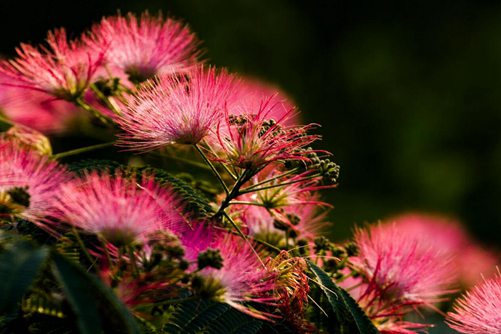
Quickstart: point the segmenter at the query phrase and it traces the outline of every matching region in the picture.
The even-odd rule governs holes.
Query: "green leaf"
[[[230,307],[226,304],[218,303],[208,300],[197,299],[180,303],[173,314],[168,323],[163,329],[168,333],[184,333],[188,334],[191,333],[198,333],[221,314],[228,310]]]
[[[101,172],[108,171],[112,173],[116,170],[120,170],[125,167],[116,161],[100,159],[86,159],[82,160],[68,164],[68,169],[73,172],[80,176],[82,176],[91,171],[97,171]]]
[[[206,328],[206,334],[217,334],[221,333],[236,334],[255,334],[261,329],[263,325],[263,321],[256,319],[237,310],[233,308],[230,308],[220,316]]]
[[[335,284],[327,273],[310,261],[307,261],[308,265],[318,281],[315,281],[323,292],[331,308],[328,313],[335,315],[340,328],[347,327],[351,329],[350,333],[365,334],[375,334],[380,333],[358,304],[346,291]]]
[[[130,312],[127,308],[117,297],[110,288],[104,285],[98,278],[87,273],[83,268],[69,260],[59,254],[55,253],[53,257],[53,271],[56,278],[61,285],[77,318],[77,324],[81,333],[86,334],[94,334],[104,332],[109,332],[112,328],[114,332],[135,334],[140,332],[139,326]]]
[[[164,332],[175,334],[193,334],[197,333],[212,334],[255,334],[261,329],[263,321],[251,317],[233,308],[227,304],[206,300],[198,299],[179,304],[169,320],[169,322],[164,328]]]
[[[41,270],[49,255],[47,248],[43,247],[38,248],[32,244],[26,241],[17,241],[12,244],[8,244],[0,254],[0,313],[7,313],[15,310],[25,294],[28,290]]]

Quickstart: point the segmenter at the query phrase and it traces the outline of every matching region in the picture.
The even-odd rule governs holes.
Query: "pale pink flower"
[[[401,233],[397,226],[393,224],[378,224],[365,229],[356,230],[355,241],[359,249],[359,255],[351,259],[355,267],[362,275],[364,287],[359,293],[358,300],[372,319],[389,318],[402,315],[416,307],[423,306],[433,307],[433,304],[442,300],[446,294],[452,292],[451,286],[456,277],[454,264],[446,253],[442,253],[431,247],[424,247],[420,235],[409,236]]]
[[[477,285],[456,301],[453,312],[449,312],[447,318],[447,322],[450,327],[461,333],[474,334],[501,334],[501,275],[499,272],[497,275]]]
[[[101,174],[93,172],[80,179],[75,180],[62,186],[54,205],[59,211],[56,218],[82,229],[84,231],[101,235],[111,243],[124,244],[135,242],[143,242],[156,231],[165,230],[178,233],[188,226],[182,214],[182,206],[178,198],[170,189],[161,187],[154,182],[152,176],[144,175],[138,179],[134,177],[126,178],[118,174],[113,176],[105,173]]]
[[[320,138],[316,135],[309,135],[307,131],[316,126],[312,124],[304,126],[287,126],[284,121],[293,111],[289,111],[280,119],[274,119],[271,115],[274,106],[272,100],[268,99],[261,103],[258,110],[249,110],[247,114],[234,115],[227,112],[223,121],[218,127],[217,132],[207,141],[213,150],[211,157],[214,161],[218,161],[242,168],[258,171],[275,162],[282,163],[286,161],[297,160],[309,161],[307,157],[313,151],[304,148]]]
[[[174,143],[183,144],[196,144],[201,141],[218,122],[230,91],[230,84],[235,79],[224,71],[218,72],[213,68],[206,68],[200,67],[184,76],[163,75],[154,80],[146,82],[139,88],[138,93],[129,99],[128,107],[119,118],[117,122],[125,132],[120,137],[119,144],[135,150],[150,150]]]
[[[283,119],[283,124],[288,125],[300,125],[299,114],[291,111],[296,109],[293,102],[282,90],[274,86],[256,79],[240,76],[240,80],[234,82],[234,92],[228,104],[228,110],[229,114],[239,115],[243,114],[254,113],[259,110],[262,103],[269,100],[270,109],[268,117],[275,120]]]
[[[91,52],[77,40],[68,42],[64,28],[49,33],[47,39],[48,46],[34,47],[28,44],[21,44],[17,51],[18,56],[11,60],[5,60],[0,63],[0,71],[13,79],[17,83],[5,82],[0,82],[0,84],[26,88],[47,93],[57,98],[71,101],[81,96],[93,80],[98,69],[102,64],[104,54]]]
[[[217,230],[201,225],[181,236],[181,240],[185,248],[185,258],[189,261],[197,261],[198,254],[209,249],[219,250],[224,263],[221,269],[206,267],[198,273],[207,280],[212,288],[217,291],[216,299],[226,303],[243,312],[258,318],[267,318],[265,314],[248,308],[243,304],[247,302],[271,304],[275,299],[273,293],[275,286],[275,274],[263,266],[247,242],[238,236],[228,233],[223,230]]]
[[[69,180],[70,176],[67,170],[54,161],[33,151],[29,151],[18,147],[17,144],[1,140],[0,145],[0,193],[4,196],[15,188],[22,188],[29,196],[24,209],[17,213],[18,216],[44,227],[46,226],[42,221],[46,216],[50,215],[53,210],[51,203],[52,199],[59,193],[61,185]]]
[[[185,24],[169,18],[165,19],[161,15],[152,16],[145,12],[138,18],[131,13],[124,17],[119,15],[105,18],[98,24],[94,25],[89,35],[84,38],[88,46],[97,52],[106,52],[106,61],[110,65],[112,72],[118,71],[126,74],[132,82],[137,83],[159,74],[173,74],[187,71],[197,63],[197,57],[200,53],[197,49],[199,42],[195,36]]]
[[[405,235],[409,237],[419,236],[420,240],[420,245],[424,247],[431,247],[453,259],[458,268],[459,278],[464,285],[470,286],[475,284],[481,277],[481,273],[487,274],[492,273],[499,259],[495,254],[484,249],[474,241],[461,225],[459,222],[450,218],[438,215],[419,213],[405,213],[388,219],[385,221],[395,224],[401,235]]]

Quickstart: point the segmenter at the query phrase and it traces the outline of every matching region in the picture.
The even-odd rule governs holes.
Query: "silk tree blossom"
[[[0,71],[20,83],[14,83],[2,81],[0,84],[26,88],[43,92],[64,100],[73,101],[81,96],[93,80],[97,71],[102,64],[104,54],[92,52],[78,41],[68,41],[65,30],[60,29],[49,33],[47,39],[47,46],[35,47],[28,44],[21,44],[17,51],[18,56],[11,60],[5,60],[0,63]]]
[[[276,120],[283,119],[283,124],[288,125],[300,125],[299,113],[291,113],[290,111],[295,109],[293,101],[279,88],[256,79],[240,76],[240,79],[234,83],[233,95],[228,104],[228,110],[229,114],[238,115],[245,114],[251,111],[259,110],[261,104],[265,101],[269,100],[270,110],[268,117]]]
[[[449,312],[447,316],[447,322],[450,327],[461,333],[474,334],[501,334],[501,275],[499,272],[493,277],[488,279],[474,287],[464,295],[457,300],[454,307],[453,312]]]
[[[184,234],[181,239],[185,249],[185,258],[189,261],[195,262],[199,254],[210,249],[219,251],[222,258],[222,266],[219,270],[210,266],[198,271],[203,280],[203,289],[217,300],[228,304],[237,309],[254,317],[265,319],[269,316],[243,305],[248,302],[269,304],[275,301],[274,291],[276,275],[262,264],[247,242],[238,236],[228,233],[223,230],[217,230],[201,225]],[[196,269],[195,265],[192,270]]]
[[[386,333],[415,333],[414,329],[425,328],[425,325],[403,321],[403,315],[418,307],[423,306],[434,308],[433,304],[443,300],[445,295],[452,292],[451,287],[456,278],[456,267],[446,252],[442,253],[435,248],[422,246],[422,236],[402,234],[395,224],[378,224],[365,229],[356,230],[355,241],[359,249],[358,255],[350,259],[355,270],[361,274],[360,278],[351,280],[352,286],[347,282],[343,282],[342,286],[348,288],[375,325]]]
[[[59,193],[61,185],[68,181],[71,177],[67,170],[56,162],[51,160],[47,157],[41,155],[37,152],[24,149],[19,147],[16,143],[0,140],[0,206],[1,216],[10,215],[14,215],[32,222],[43,228],[47,228],[45,221],[45,217],[53,212],[53,208],[51,205],[52,199]]]
[[[140,178],[133,177],[127,178],[119,174],[113,175],[94,172],[88,174],[82,179],[77,179],[62,186],[58,194],[54,205],[59,211],[56,218],[82,229],[87,232],[103,236],[107,241],[119,245],[146,241],[154,232],[165,230],[178,233],[188,226],[182,214],[182,206],[178,198],[170,189],[161,187],[154,182],[152,176],[144,175]]]
[[[268,165],[277,162],[282,163],[286,161],[299,160],[307,161],[309,153],[314,152],[310,149],[304,149],[309,145],[320,138],[318,135],[309,135],[308,131],[316,126],[312,124],[303,126],[291,126],[285,125],[285,119],[295,111],[291,109],[279,119],[273,119],[271,115],[274,107],[270,98],[261,103],[258,110],[250,110],[239,115],[234,115],[227,112],[224,119],[213,136],[208,141],[213,153],[211,158],[215,161],[224,163],[244,169],[259,171]]]
[[[298,333],[313,333],[316,328],[305,319],[305,313],[308,302],[308,294],[310,290],[308,281],[308,277],[305,273],[308,267],[304,258],[300,257],[294,257],[285,251],[281,251],[276,257],[267,261],[267,266],[277,275],[275,292],[278,296],[277,304],[287,322],[295,328]]]
[[[134,150],[145,151],[175,143],[180,144],[197,144],[208,134],[222,116],[226,101],[231,91],[231,84],[235,78],[224,71],[217,72],[214,68],[199,67],[186,75],[182,76],[163,75],[153,80],[148,81],[139,87],[137,94],[131,97],[128,102],[128,107],[117,120],[118,125],[126,132],[120,135],[118,144]]]
[[[475,242],[459,223],[454,219],[438,215],[411,212],[388,218],[386,221],[393,223],[399,230],[401,235],[405,235],[411,237],[416,236],[420,236],[420,246],[435,248],[437,252],[445,253],[453,259],[458,268],[458,272],[461,283],[467,286],[473,286],[481,277],[481,273],[487,274],[494,273],[494,269],[499,259],[495,254],[483,248]]]
[[[62,132],[66,129],[69,122],[75,115],[77,111],[75,106],[68,102],[61,100],[56,100],[51,96],[45,93],[33,90],[26,89],[18,86],[23,85],[21,81],[17,81],[0,72],[0,79],[5,85],[0,88],[0,112],[2,113],[13,122],[35,129],[45,134]]]
[[[165,19],[160,15],[154,17],[145,12],[138,18],[130,12],[126,17],[120,15],[104,18],[100,23],[93,26],[91,33],[83,38],[88,46],[97,52],[106,52],[106,61],[110,66],[112,72],[118,71],[126,74],[131,82],[138,83],[159,74],[171,74],[185,72],[194,66],[197,62],[197,56],[201,53],[196,49],[199,43],[197,39],[187,26],[175,20],[169,18]],[[121,76],[120,72],[117,76]]]

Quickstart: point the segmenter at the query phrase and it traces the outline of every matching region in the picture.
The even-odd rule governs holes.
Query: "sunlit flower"
[[[164,75],[143,84],[139,89],[137,94],[130,98],[128,107],[117,121],[125,132],[120,138],[119,144],[135,150],[148,150],[174,143],[183,144],[196,144],[202,140],[215,125],[223,114],[222,110],[230,93],[230,84],[235,79],[224,71],[218,72],[213,68],[206,69],[200,67],[185,76]]]
[[[209,267],[200,270],[199,274],[202,278],[201,288],[208,295],[217,300],[228,304],[243,312],[259,318],[266,318],[266,314],[247,308],[243,303],[249,302],[269,304],[275,300],[273,293],[275,285],[275,274],[263,266],[250,246],[246,241],[239,237],[221,230],[217,231],[207,227],[200,226],[182,235],[182,242],[185,248],[185,256],[188,261],[196,261],[200,253],[209,249],[218,250],[223,261],[220,269]]]
[[[91,52],[77,40],[68,42],[64,28],[49,33],[47,39],[47,46],[37,48],[27,44],[21,44],[17,50],[18,56],[11,60],[4,60],[0,65],[0,71],[20,83],[0,82],[4,85],[12,85],[44,92],[64,100],[73,100],[81,96],[92,81],[103,60],[103,53],[95,53]]]
[[[173,232],[179,232],[188,226],[181,212],[182,208],[179,200],[171,190],[161,187],[154,182],[151,176],[144,175],[139,180],[134,177],[129,178],[119,175],[98,174],[94,172],[87,175],[82,179],[75,180],[62,186],[54,206],[60,211],[56,217],[85,231],[103,236],[107,241],[117,244],[128,244],[134,242],[142,242],[147,240],[148,236],[159,230],[169,230]]]
[[[84,38],[87,44],[96,51],[106,52],[106,61],[111,67],[112,71],[117,69],[127,75],[130,81],[138,83],[159,74],[171,74],[184,72],[197,63],[198,52],[197,47],[199,43],[194,35],[186,25],[169,18],[165,19],[160,15],[154,17],[145,12],[138,18],[130,12],[126,17],[119,15],[105,18],[98,24],[94,25],[90,34]]]
[[[1,140],[0,145],[0,216],[11,215],[15,215],[44,227],[43,219],[52,212],[51,201],[59,192],[61,184],[69,180],[70,176],[66,169],[61,166],[57,163],[35,152],[20,148],[17,144]]]
[[[282,123],[286,125],[300,125],[299,113],[290,111],[295,109],[294,104],[287,95],[277,87],[255,79],[240,76],[240,80],[234,83],[234,92],[228,106],[228,110],[229,114],[239,115],[243,114],[254,113],[259,110],[262,103],[269,100],[270,109],[268,117],[275,120],[283,120]]]
[[[0,135],[0,138],[2,138],[17,145],[21,148],[23,148],[37,152],[42,155],[51,156],[52,154],[52,148],[49,139],[41,133],[33,129],[23,126],[16,126],[11,127],[5,132]]]
[[[461,333],[474,334],[501,334],[501,275],[499,272],[497,275],[477,285],[456,301],[453,312],[448,312],[447,321],[450,327]]]
[[[274,162],[282,162],[296,160],[308,160],[307,156],[311,151],[305,150],[306,146],[319,139],[318,135],[310,135],[306,133],[315,125],[297,126],[288,126],[283,123],[288,113],[280,119],[274,119],[270,116],[273,109],[272,101],[268,99],[261,103],[258,110],[250,111],[246,114],[236,115],[226,113],[225,118],[219,126],[214,138],[209,141],[213,151],[212,160],[227,163],[240,168],[249,169],[258,171]]]

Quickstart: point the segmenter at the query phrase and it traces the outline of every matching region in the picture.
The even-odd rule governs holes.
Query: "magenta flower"
[[[181,239],[185,249],[185,256],[188,261],[196,261],[200,253],[210,249],[219,250],[223,261],[221,269],[210,267],[203,268],[199,273],[205,279],[205,285],[209,287],[215,299],[230,305],[243,312],[258,318],[268,318],[265,314],[248,308],[243,304],[247,302],[270,304],[276,299],[273,295],[276,275],[271,271],[264,267],[246,241],[239,237],[221,230],[217,231],[201,225],[184,234]]]
[[[499,272],[495,276],[482,282],[456,301],[453,312],[449,312],[447,316],[447,322],[450,327],[461,333],[474,334],[501,334],[501,275]]]
[[[68,42],[64,28],[49,33],[47,39],[48,47],[41,47],[37,48],[27,44],[22,44],[17,50],[18,55],[15,59],[1,61],[0,66],[0,71],[20,83],[0,82],[0,84],[9,85],[31,89],[47,93],[57,98],[71,101],[81,96],[92,81],[103,60],[103,53],[92,53],[78,41]]]
[[[9,214],[13,214],[37,224],[43,227],[47,227],[43,222],[45,217],[51,214],[53,210],[51,203],[52,199],[59,193],[61,185],[69,180],[70,176],[66,169],[55,162],[35,152],[19,148],[16,144],[1,140],[0,145],[0,207],[1,215]]]
[[[180,76],[163,75],[156,79],[145,83],[139,88],[138,93],[129,100],[128,107],[117,121],[125,133],[120,136],[119,144],[135,150],[150,150],[173,143],[184,144],[196,144],[202,140],[215,125],[223,114],[222,110],[230,93],[230,87],[234,78],[223,71],[219,73],[213,68],[206,69],[199,67],[185,76]]]
[[[280,119],[273,119],[272,114],[274,106],[272,100],[268,99],[261,103],[258,110],[250,110],[239,115],[234,115],[226,113],[226,117],[218,127],[216,134],[208,141],[213,151],[213,160],[229,164],[241,168],[250,169],[258,171],[274,162],[283,162],[293,160],[310,160],[306,157],[312,150],[302,150],[320,137],[316,135],[308,135],[307,131],[315,125],[297,126],[286,126],[285,121],[294,110],[291,110]]]
[[[154,17],[144,12],[139,19],[130,12],[126,17],[118,16],[103,18],[101,22],[93,27],[91,33],[84,38],[90,48],[98,52],[106,52],[107,63],[111,65],[111,69],[127,74],[132,82],[138,83],[159,74],[172,74],[186,71],[196,64],[199,53],[197,47],[199,43],[188,27],[181,23],[171,19],[165,19],[160,15]]]
[[[56,218],[71,224],[85,231],[103,236],[109,242],[119,244],[126,244],[134,242],[142,242],[155,232],[161,230],[167,230],[178,233],[188,226],[181,212],[182,208],[181,203],[170,189],[161,187],[154,182],[151,176],[143,175],[140,180],[134,177],[126,178],[118,174],[113,176],[106,174],[99,174],[94,172],[87,175],[82,179],[75,180],[62,186],[56,199],[55,206],[59,211]]]

